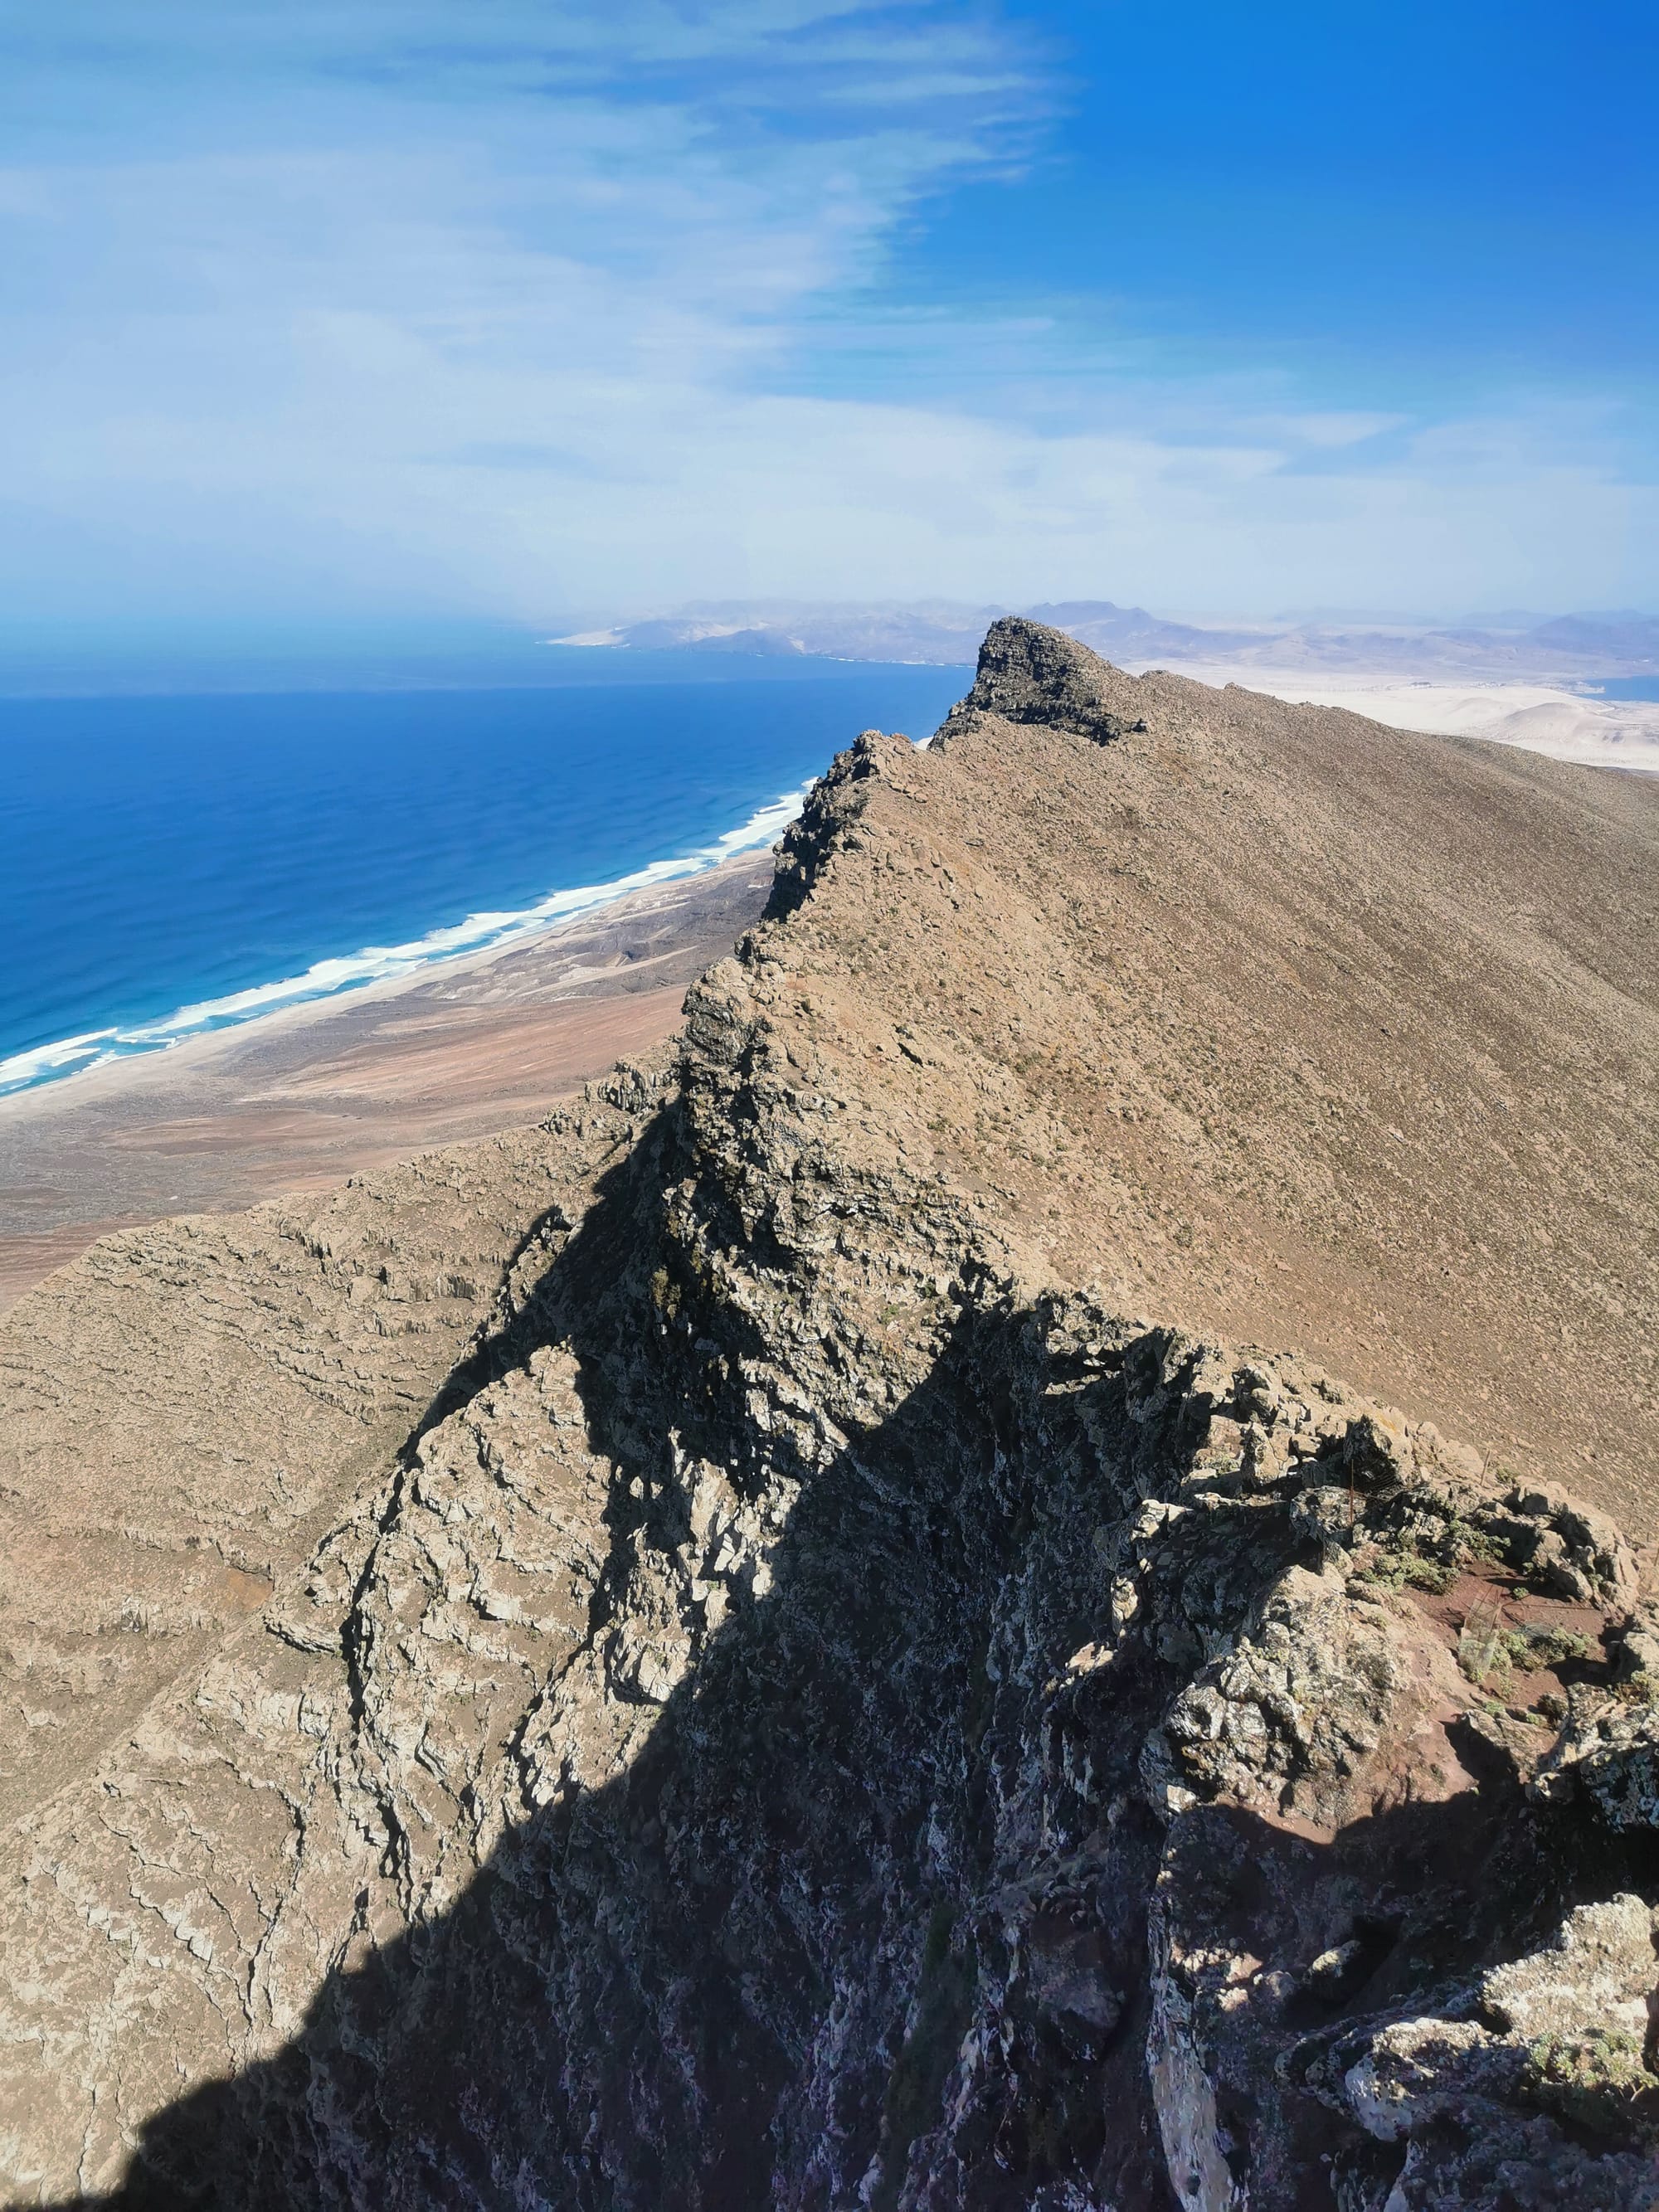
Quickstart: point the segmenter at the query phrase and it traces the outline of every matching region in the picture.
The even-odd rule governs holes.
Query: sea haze
[[[805,786],[863,726],[927,734],[972,678],[963,668],[823,663],[710,665],[708,655],[573,655],[569,680],[538,688],[0,700],[0,1091],[15,1091],[292,1003],[337,993],[535,927],[634,884],[685,873],[779,835]]]

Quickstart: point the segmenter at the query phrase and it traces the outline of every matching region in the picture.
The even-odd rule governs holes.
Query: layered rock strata
[[[1659,2079],[1649,2073],[1659,1789],[1659,1626],[1640,1559],[1604,1515],[1333,1380],[1319,1364],[1139,1316],[1062,1267],[992,1182],[957,1173],[944,1102],[960,1038],[885,1011],[835,923],[882,872],[881,809],[928,796],[908,747],[870,736],[838,763],[787,842],[769,920],[692,990],[678,1049],[617,1074],[521,1141],[541,1203],[486,1321],[410,1436],[258,1613],[154,1700],[96,1767],[29,1815],[1,1919],[0,2160],[9,2202],[145,2205],[919,2208],[1342,2207],[1342,2212],[1654,2203]],[[988,643],[987,688],[1107,768],[1140,733],[1084,654],[1006,624]],[[971,709],[948,726],[939,775],[980,738]]]

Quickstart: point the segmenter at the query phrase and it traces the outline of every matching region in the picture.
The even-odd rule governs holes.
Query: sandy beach
[[[459,957],[341,997],[283,1010],[245,1024],[0,1100],[0,1311],[102,1234],[174,1213],[240,1209],[283,1191],[316,1188],[423,1148],[536,1120],[552,1100],[673,1031],[686,985],[758,916],[771,878],[771,855],[749,853],[705,874],[643,890],[502,949]],[[1179,672],[1293,701],[1346,708],[1396,728],[1480,737],[1584,764],[1659,774],[1659,703],[1608,701],[1538,684],[1465,682],[1218,665],[1185,667]]]
[[[511,946],[428,967],[415,975],[296,1008],[0,1100],[0,1311],[106,1232],[176,1213],[240,1209],[284,1191],[325,1187],[349,1175],[429,1147],[536,1120],[554,1099],[672,1033],[687,985],[759,916],[771,882],[772,856],[763,850],[697,876],[640,891]]]

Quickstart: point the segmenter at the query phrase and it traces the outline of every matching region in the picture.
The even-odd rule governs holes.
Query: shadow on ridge
[[[659,1110],[520,1311],[453,1376],[422,1427],[544,1343],[572,1348],[593,1445],[616,1463],[607,1512],[611,1553],[591,1626],[603,1638],[641,1529],[671,1547],[684,1520],[677,1450],[722,1465],[740,1492],[781,1473],[803,1482],[763,1597],[738,1597],[625,1773],[524,1818],[452,1910],[325,1980],[301,2031],[277,2054],[185,2096],[149,2122],[126,2185],[96,2203],[135,2212],[540,2205],[646,2212],[897,2206],[911,2150],[936,2130],[954,2204],[995,2209],[1109,2201],[1122,2212],[1172,2208],[1146,2080],[1146,1909],[1164,1838],[1132,1793],[1139,1746],[1188,1672],[1150,1652],[1115,1671],[1107,1707],[1087,1685],[1056,1702],[1051,1669],[1103,1630],[1106,1589],[1096,1534],[1146,1493],[1145,1339],[1058,1350],[1049,1316],[969,1288],[919,1382],[823,1466],[790,1465],[791,1445],[754,1418],[741,1362],[766,1355],[758,1323],[684,1276],[687,1304],[663,1320],[664,1198],[689,1164],[678,1102]],[[1461,1831],[1439,1851],[1430,1832],[1452,1814],[1413,1809],[1411,1851],[1479,1868]],[[720,1188],[697,1194],[715,1237],[765,1266]],[[1166,1468],[1190,1467],[1193,1442],[1176,1407],[1154,1441]],[[978,2074],[952,2074],[978,2021]],[[1491,1914],[1474,1914],[1458,1941],[1484,1942]]]
[[[301,2031],[278,2053],[183,2097],[148,2123],[125,2186],[92,2203],[130,2208],[490,2205],[769,2206],[780,2166],[801,2175],[801,2204],[842,2203],[878,2155],[892,2176],[872,2201],[894,2203],[907,2145],[933,2123],[976,1987],[973,1904],[993,1863],[997,1821],[995,1617],[1042,1506],[1028,1494],[1029,1426],[1042,1388],[1031,1315],[964,1309],[920,1385],[822,1468],[782,1468],[805,1480],[763,1598],[739,1598],[625,1774],[535,1812],[504,1841],[453,1910],[325,1980]],[[592,1626],[600,1634],[640,1526],[681,1514],[674,1446],[723,1464],[741,1492],[789,1455],[748,1416],[737,1362],[764,1349],[754,1326],[724,1307],[719,1352],[689,1314],[672,1337],[659,1326],[649,1286],[663,1249],[662,1194],[681,1159],[678,1103],[658,1113],[520,1310],[464,1360],[416,1428],[416,1437],[544,1342],[572,1347],[593,1445],[617,1463],[608,1509],[611,1554]],[[1102,2048],[1075,2069],[1079,2102],[1051,2148],[1005,2141],[1024,2170],[1100,2156]],[[1121,2084],[1144,2148],[1149,2124],[1137,2052]],[[1119,1948],[1138,1946],[1133,1912],[1112,1909]]]

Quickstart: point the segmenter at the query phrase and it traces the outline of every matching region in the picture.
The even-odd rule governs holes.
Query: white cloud
[[[460,52],[449,7],[275,11],[240,0],[204,63],[268,88],[286,70],[307,95],[249,109],[215,93],[169,133],[154,122],[0,173],[0,248],[10,292],[9,341],[0,363],[0,588],[14,611],[332,611],[428,605],[530,619],[700,595],[1114,597],[1265,610],[1291,599],[1609,601],[1652,594],[1655,494],[1620,481],[1613,423],[1523,398],[1429,424],[1381,410],[1298,405],[1271,367],[1222,380],[1164,380],[1030,313],[982,326],[895,301],[883,278],[894,227],[957,176],[1002,161],[1042,101],[993,21],[919,6],[870,15],[826,4],[473,10]],[[137,63],[160,69],[201,18],[176,4],[144,14]],[[845,362],[872,362],[854,393]]]

